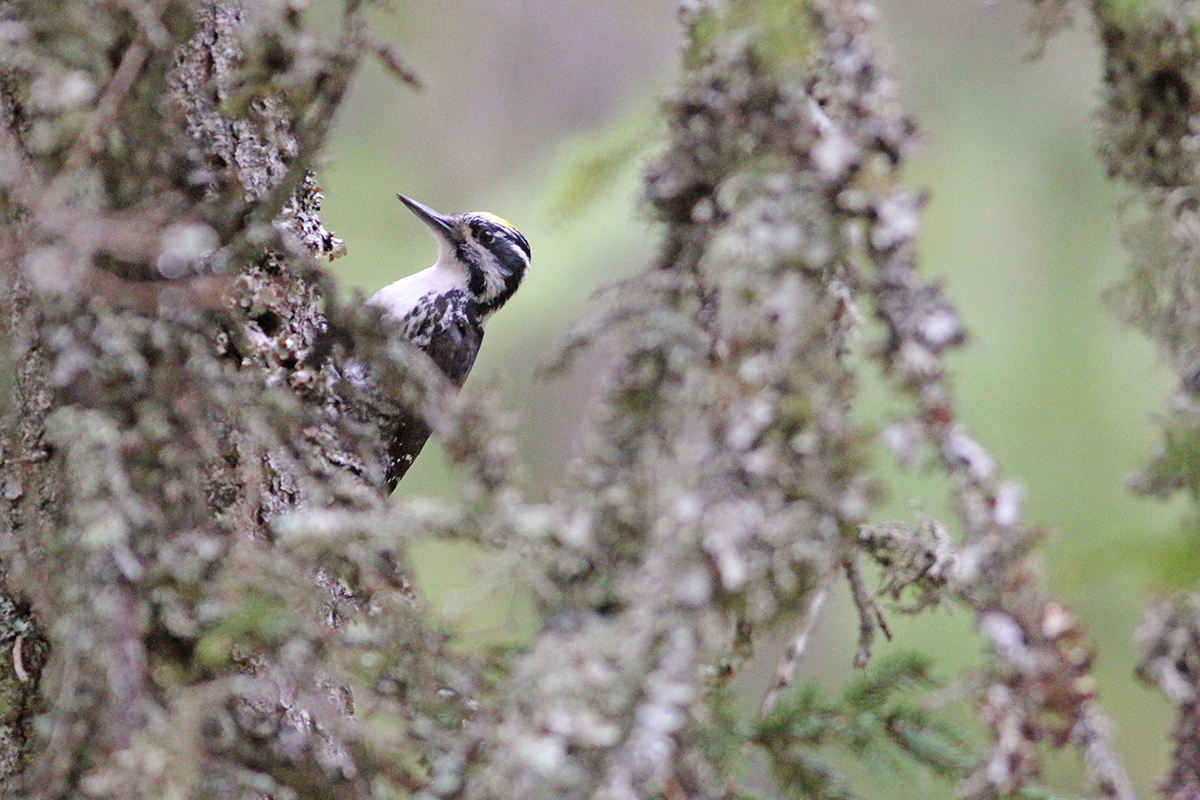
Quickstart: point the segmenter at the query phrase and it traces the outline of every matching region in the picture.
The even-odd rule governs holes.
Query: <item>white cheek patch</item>
[[[502,269],[495,257],[490,254],[485,254],[485,265],[483,271],[486,295],[490,298],[498,297],[505,289],[507,271]]]

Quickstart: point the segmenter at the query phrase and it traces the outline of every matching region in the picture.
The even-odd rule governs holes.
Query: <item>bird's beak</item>
[[[443,237],[449,237],[452,231],[451,218],[439,213],[419,202],[405,196],[397,194],[398,199],[403,203],[420,219],[433,229],[435,233]]]

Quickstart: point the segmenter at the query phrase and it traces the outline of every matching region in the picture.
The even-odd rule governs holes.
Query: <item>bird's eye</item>
[[[495,239],[495,234],[491,231],[486,229],[479,232],[477,238],[480,243],[484,245],[490,245]]]

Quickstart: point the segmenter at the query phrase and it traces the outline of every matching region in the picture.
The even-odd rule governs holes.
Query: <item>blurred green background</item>
[[[1147,601],[1193,582],[1197,562],[1188,506],[1135,499],[1122,486],[1158,441],[1148,416],[1163,406],[1172,381],[1146,340],[1121,324],[1100,298],[1125,269],[1117,222],[1124,191],[1107,183],[1093,151],[1100,59],[1093,32],[1083,23],[1053,39],[1040,59],[1030,61],[1025,6],[962,0],[887,0],[880,5],[882,34],[893,55],[903,99],[923,134],[926,147],[907,165],[907,180],[932,192],[921,242],[924,272],[942,281],[973,333],[969,347],[953,361],[963,418],[1013,477],[1025,483],[1027,519],[1051,531],[1042,556],[1051,590],[1084,619],[1096,641],[1102,702],[1117,723],[1116,742],[1144,796],[1166,769],[1171,711],[1160,697],[1133,681],[1133,633]],[[520,226],[533,245],[533,269],[522,290],[492,322],[469,386],[496,385],[512,411],[528,493],[543,497],[572,454],[596,393],[598,357],[560,380],[533,378],[571,322],[600,306],[588,298],[598,288],[643,268],[654,253],[656,231],[638,212],[639,166],[626,167],[599,200],[566,219],[552,200],[566,163],[596,141],[652,141],[660,129],[653,116],[657,94],[674,78],[681,36],[669,0],[445,0],[435,3],[402,3],[373,17],[375,33],[393,42],[426,86],[414,93],[368,61],[343,108],[319,180],[326,195],[324,221],[348,242],[349,255],[331,265],[345,286],[368,292],[432,262],[436,248],[425,230],[393,197],[398,190],[443,211],[490,210]],[[460,547],[427,543],[416,552],[422,587],[451,623],[479,639],[521,638],[531,621],[519,587],[487,578],[489,559]],[[981,646],[968,613],[939,611],[914,619],[892,617],[893,641],[876,647],[930,651],[948,678],[977,663]],[[844,590],[839,590],[804,664],[807,676],[834,687],[849,674],[856,632]],[[882,453],[879,469],[891,481],[893,499],[876,517],[912,519],[912,498],[945,519],[944,485],[929,478],[899,475]],[[452,494],[456,479],[432,442],[398,490],[403,496]],[[859,419],[879,429],[902,407],[867,380]],[[749,693],[764,685],[790,633],[759,647],[761,664],[747,678]],[[1066,787],[1080,773],[1077,757],[1052,758],[1051,777]],[[918,782],[889,796],[952,795],[952,787]]]

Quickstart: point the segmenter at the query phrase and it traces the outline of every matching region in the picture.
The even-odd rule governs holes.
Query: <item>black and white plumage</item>
[[[427,354],[452,383],[461,388],[473,365],[481,344],[486,322],[516,291],[529,269],[531,253],[527,239],[507,221],[484,211],[445,216],[412,199],[396,195],[413,213],[430,227],[439,246],[438,257],[434,265],[382,288],[366,302],[383,310],[384,317],[399,326],[404,337]],[[401,413],[387,425],[388,464],[386,480],[389,492],[395,487],[421,450],[431,431],[419,414]]]

